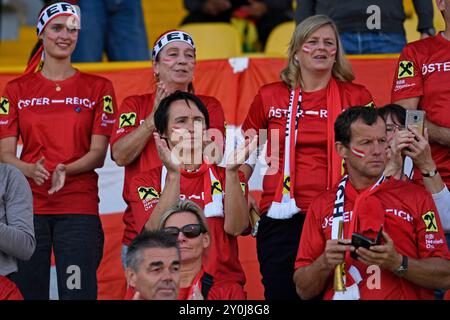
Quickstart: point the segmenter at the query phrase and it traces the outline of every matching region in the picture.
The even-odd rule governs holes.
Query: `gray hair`
[[[170,235],[166,233],[159,231],[144,231],[134,238],[129,247],[126,256],[126,267],[130,268],[136,272],[138,271],[143,259],[142,253],[145,249],[156,248],[175,248],[179,257],[180,257],[180,253],[179,246],[177,239]]]

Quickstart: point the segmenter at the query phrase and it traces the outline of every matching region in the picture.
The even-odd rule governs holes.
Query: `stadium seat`
[[[214,59],[221,59],[239,56],[242,54],[241,49],[241,42],[240,37],[236,29],[230,23],[192,23],[183,25],[179,28],[185,31],[192,35],[194,39],[196,47],[197,59],[201,60]]]
[[[289,44],[292,34],[295,29],[295,24],[294,20],[289,22],[285,22],[279,25],[273,29],[268,38],[265,49],[265,54],[268,56],[282,57],[286,57]]]

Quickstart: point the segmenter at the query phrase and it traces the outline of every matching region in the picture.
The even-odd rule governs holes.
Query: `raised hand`
[[[258,136],[256,135],[250,140],[246,140],[245,143],[237,148],[228,156],[227,161],[226,169],[229,170],[237,171],[245,161],[249,158],[250,154],[256,150],[258,142]]]
[[[181,162],[176,156],[169,148],[165,140],[162,139],[159,133],[155,132],[153,134],[159,157],[168,171],[177,172],[179,172],[179,167],[180,169]]]
[[[153,131],[155,127],[154,120],[154,115],[158,108],[160,103],[165,97],[169,96],[172,92],[168,90],[166,86],[163,82],[159,81],[157,84],[157,89],[155,95],[153,106],[153,108],[151,112],[147,117],[145,120],[145,123],[150,130]]]
[[[66,173],[66,166],[63,164],[58,164],[53,172],[52,177],[52,185],[48,192],[50,195],[55,193],[59,191],[63,187],[65,183]]]
[[[412,126],[409,126],[408,129],[414,134],[415,138],[407,150],[404,151],[405,155],[410,157],[413,161],[416,166],[423,172],[429,172],[436,169],[436,165],[432,157],[431,150],[428,139],[428,130],[426,127],[424,130],[424,136],[420,135],[416,128]]]

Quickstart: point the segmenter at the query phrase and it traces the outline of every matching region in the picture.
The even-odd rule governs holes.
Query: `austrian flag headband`
[[[194,42],[191,36],[187,33],[182,31],[174,30],[175,31],[170,31],[164,34],[156,41],[153,49],[152,56],[153,60],[156,60],[156,58],[159,53],[163,48],[163,47],[172,42],[177,41],[181,41],[189,44],[194,50],[195,52],[195,47]]]
[[[39,36],[45,28],[48,23],[53,19],[59,16],[72,16],[77,20],[73,22],[77,26],[78,30],[80,26],[80,15],[79,11],[77,7],[69,3],[63,2],[59,2],[49,6],[43,10],[38,19],[37,26],[37,35]]]

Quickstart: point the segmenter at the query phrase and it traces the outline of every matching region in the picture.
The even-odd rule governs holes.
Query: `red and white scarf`
[[[291,90],[288,118],[286,124],[283,174],[280,180],[272,203],[267,214],[270,217],[276,219],[289,219],[300,211],[296,204],[294,193],[295,181],[295,151],[298,135],[298,127],[300,118],[302,95],[300,87],[296,90]],[[327,170],[327,189],[330,189],[334,184],[338,182],[341,176],[341,161],[334,149],[334,123],[342,109],[342,103],[338,85],[335,79],[332,77],[329,82],[327,88],[327,163],[329,164]]]
[[[350,219],[350,225],[344,238],[350,239],[353,232],[359,232],[369,230],[373,232],[379,227],[382,221],[376,216],[381,213],[378,201],[370,198],[371,195],[380,190],[379,186],[386,180],[385,176],[381,176],[375,184],[357,196],[354,205]],[[352,259],[348,251],[345,258],[344,269],[345,271],[343,276],[346,289],[345,291],[334,293],[333,300],[360,300],[359,288],[358,285],[362,280],[361,274],[356,267],[352,265]],[[344,205],[346,184],[348,180],[347,175],[342,178],[337,190],[333,213],[333,217],[331,239],[339,239],[339,225],[340,221],[344,222]],[[364,223],[360,223],[360,208],[363,208],[363,210],[372,212],[366,212]],[[378,212],[373,213],[374,209]]]
[[[197,171],[191,172],[181,169],[181,175],[187,177],[197,177],[201,174],[203,177],[203,185],[204,209],[205,217],[224,217],[224,213],[223,198],[224,195],[223,188],[220,182],[216,177],[218,177],[216,169],[214,165],[210,165],[203,163]],[[161,190],[165,190],[164,189],[167,173],[167,169],[163,165],[161,176]]]

